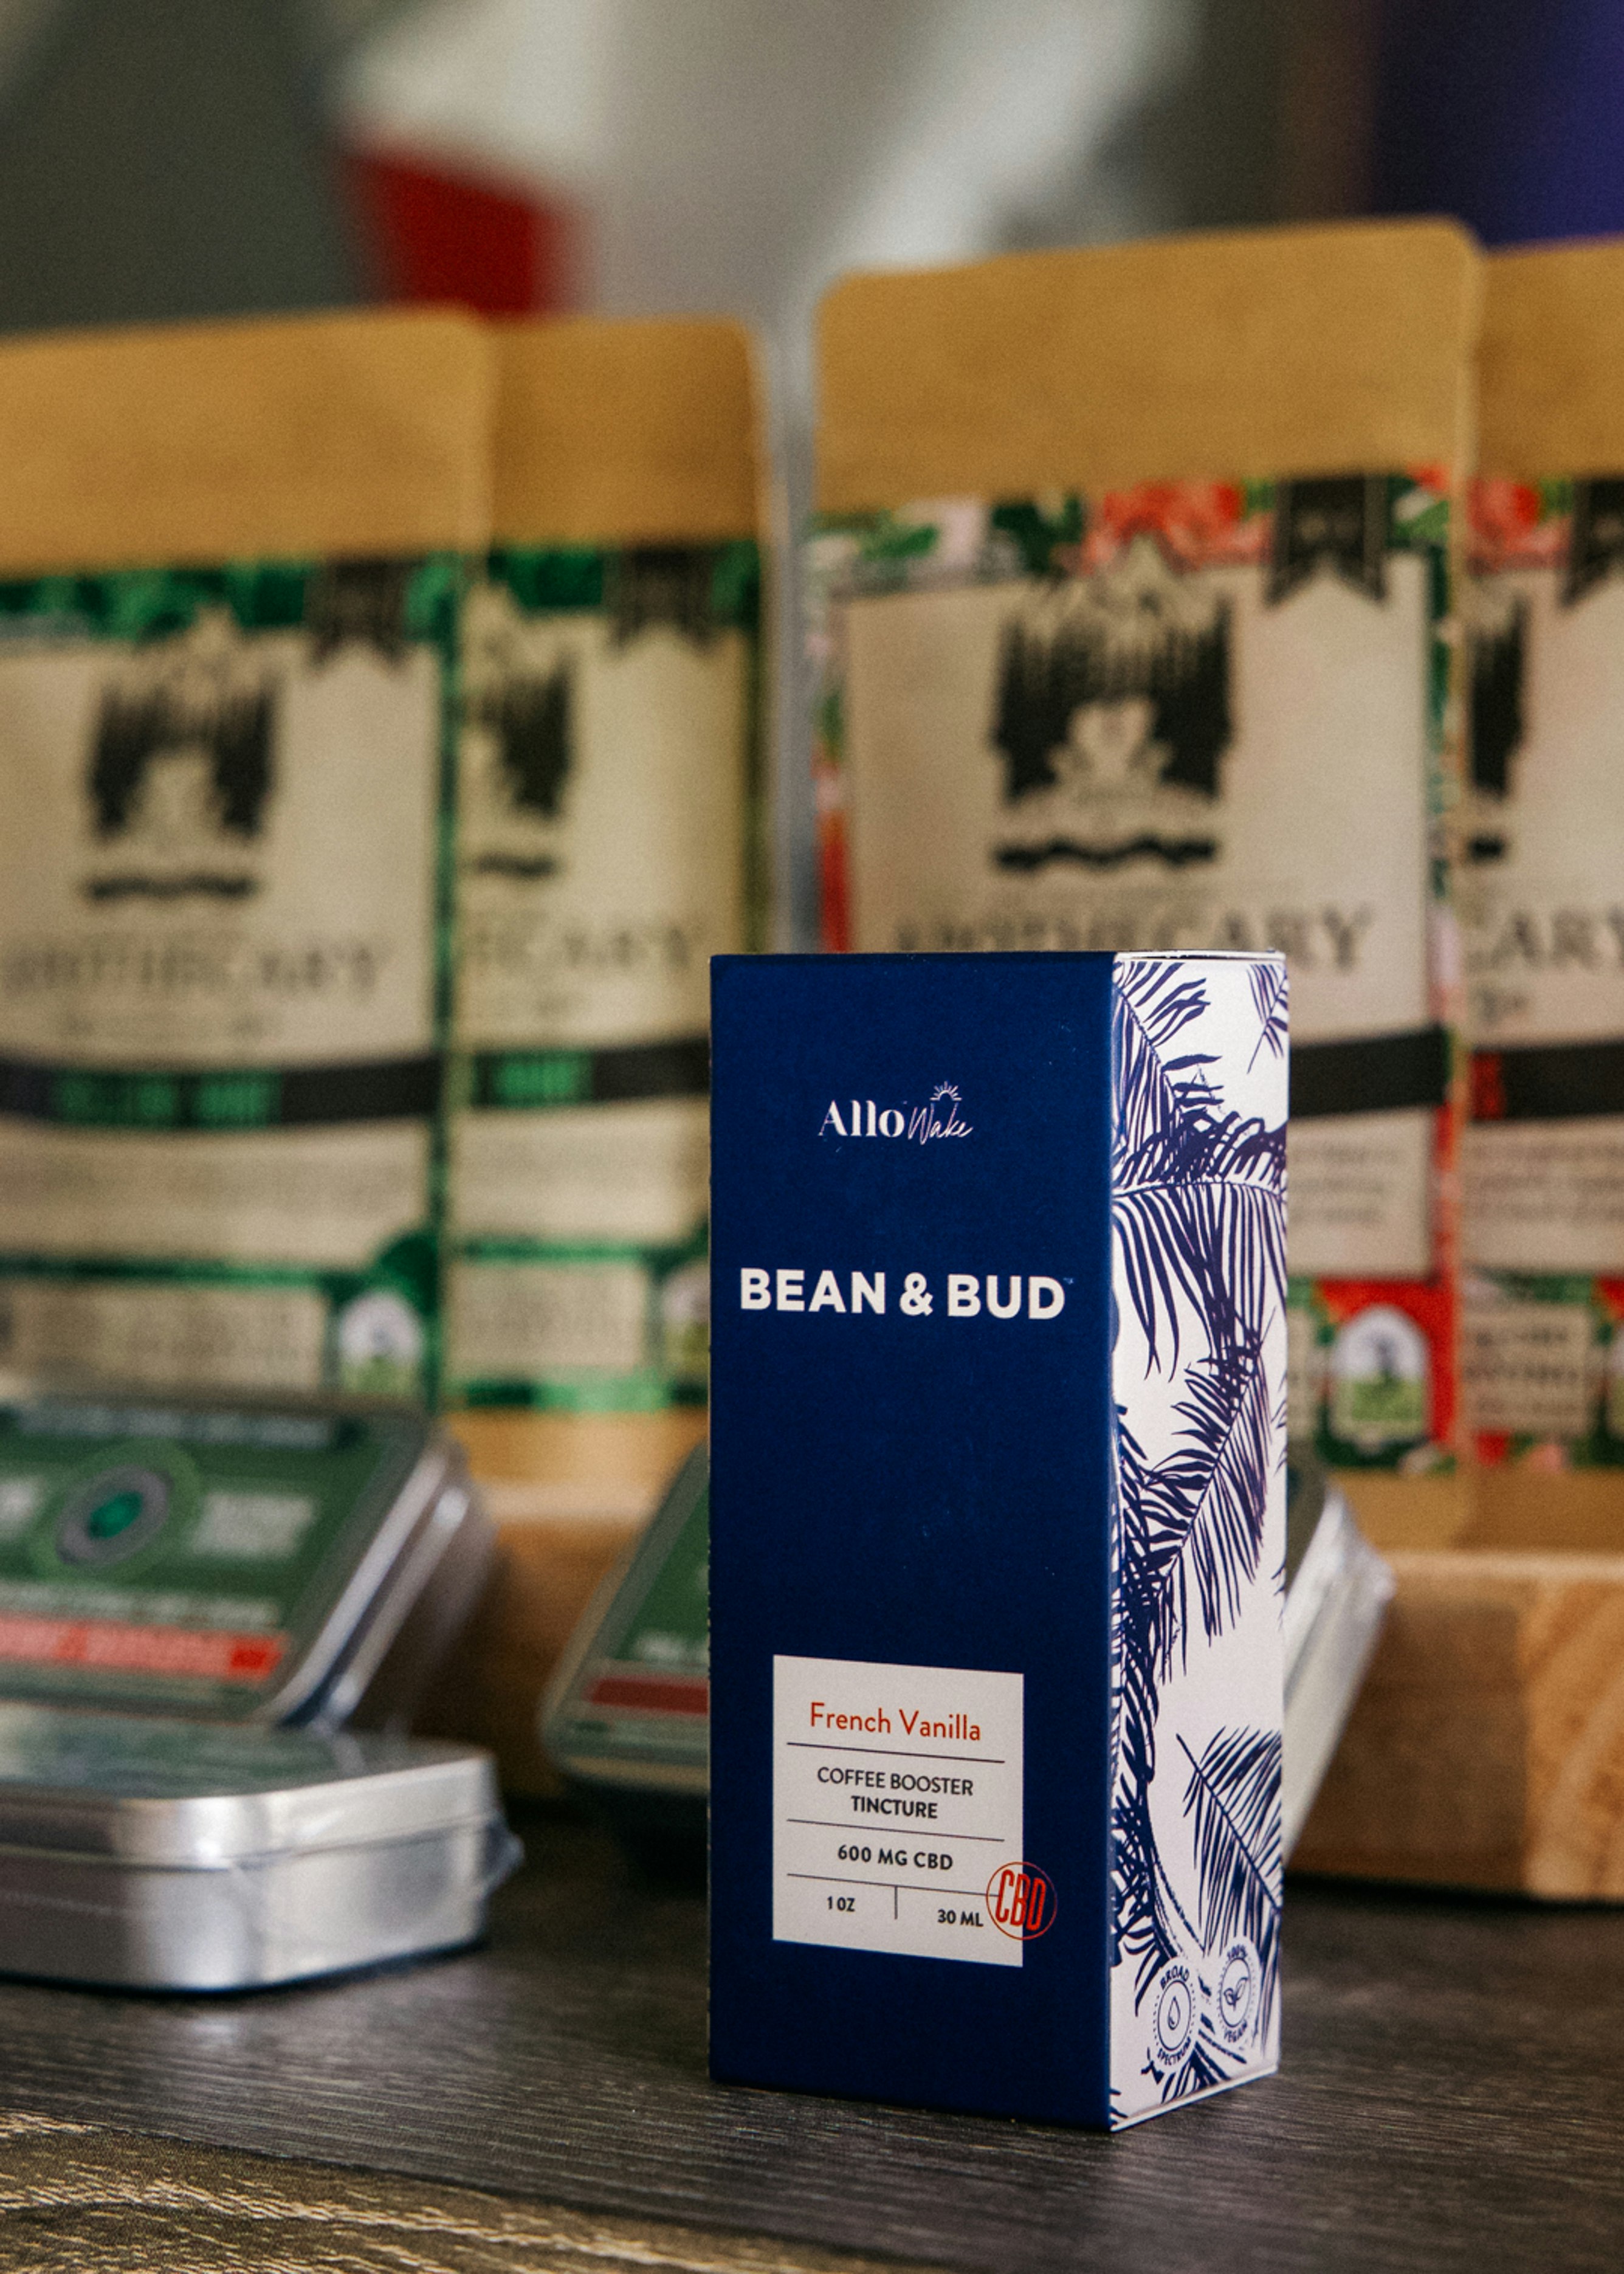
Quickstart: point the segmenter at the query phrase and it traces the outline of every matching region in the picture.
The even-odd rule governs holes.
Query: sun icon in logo
[[[932,1094],[930,1103],[934,1104],[945,1100],[956,1104],[962,1103],[961,1095],[958,1088],[951,1083],[944,1081],[938,1085]]]

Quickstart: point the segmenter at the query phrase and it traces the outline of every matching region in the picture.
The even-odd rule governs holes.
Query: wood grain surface
[[[246,1999],[161,2000],[0,1984],[0,2108],[524,2197],[594,2216],[780,2239],[786,2265],[839,2248],[962,2269],[1165,2274],[1305,2268],[1318,2274],[1412,2274],[1434,2268],[1615,2270],[1624,2263],[1624,1918],[1612,1912],[1292,1884],[1287,1903],[1284,2073],[1116,2137],[713,2086],[704,2074],[703,1904],[695,1895],[640,1888],[598,1835],[545,1818],[525,1826],[534,1861],[499,1899],[485,1948],[411,1969]]]
[[[1392,1554],[1398,1590],[1362,1694],[1295,1856],[1301,1867],[1372,1878],[1530,1892],[1546,1897],[1624,1900],[1624,1555],[1469,1550]]]
[[[0,2269],[32,2274],[233,2274],[237,2269],[297,2269],[301,2274],[883,2274],[878,2262],[843,2253],[785,2251],[783,2246],[652,2224],[582,2215],[462,2189],[121,2133],[57,2119],[0,2115]]]

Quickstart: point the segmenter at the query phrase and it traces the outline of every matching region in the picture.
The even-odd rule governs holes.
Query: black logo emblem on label
[[[631,548],[612,557],[606,591],[613,644],[622,647],[643,632],[665,625],[702,649],[709,645],[718,631],[712,600],[714,555],[703,548],[646,546]]]
[[[1267,596],[1270,605],[1278,605],[1323,569],[1379,602],[1385,599],[1389,508],[1387,478],[1354,476],[1282,482],[1276,487],[1273,540]]]
[[[1503,808],[1513,789],[1513,763],[1524,737],[1524,692],[1527,609],[1522,598],[1503,598],[1479,588],[1468,633],[1470,678],[1470,765],[1473,805],[1463,844],[1468,862],[1485,863],[1505,858],[1507,849]]]
[[[560,823],[574,760],[575,689],[568,663],[542,674],[515,673],[479,697],[471,708],[472,722],[488,729],[496,748],[492,781],[509,815],[545,825]],[[494,847],[476,854],[467,864],[472,871],[534,882],[555,874],[560,864],[556,855],[546,850]]]
[[[325,662],[348,644],[358,643],[370,647],[387,662],[398,662],[407,647],[406,604],[412,564],[396,561],[347,560],[327,562],[320,571],[310,590],[305,606],[305,623],[311,636],[313,662]]]
[[[1004,765],[1004,802],[1019,823],[991,849],[995,866],[1020,874],[1065,864],[1102,871],[1147,860],[1176,869],[1216,857],[1209,809],[1220,794],[1220,763],[1232,739],[1229,606],[1199,577],[1176,569],[1152,535],[1142,531],[1106,569],[1029,602],[1005,627],[1000,654],[990,740]]]
[[[1624,477],[1593,477],[1575,481],[1568,561],[1561,595],[1563,606],[1573,606],[1624,565]]]
[[[245,899],[259,889],[255,870],[229,859],[233,848],[245,848],[261,836],[274,777],[274,704],[268,687],[192,686],[179,674],[173,681],[139,689],[115,683],[103,694],[93,736],[86,781],[94,839],[127,852],[126,863],[87,877],[80,889],[93,903],[137,899],[168,901],[194,897],[229,901]]]

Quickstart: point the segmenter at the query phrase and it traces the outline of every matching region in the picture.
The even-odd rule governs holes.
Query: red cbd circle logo
[[[1056,1898],[1053,1882],[1042,1869],[1024,1861],[1007,1864],[996,1871],[987,1886],[985,1902],[993,1924],[1013,1939],[1034,1939],[1046,1932],[1056,1916]]]

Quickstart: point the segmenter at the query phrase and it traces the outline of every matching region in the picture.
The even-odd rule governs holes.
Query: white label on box
[[[455,1130],[451,1197],[455,1232],[462,1238],[635,1241],[676,1246],[687,1243],[704,1223],[708,1204],[708,1102],[703,1097],[649,1099],[526,1111],[471,1111],[459,1117]]]
[[[1469,596],[1477,717],[1473,780],[1461,829],[1466,853],[1456,882],[1474,1047],[1479,1051],[1554,1047],[1573,1063],[1583,1043],[1614,1043],[1624,1033],[1624,907],[1620,896],[1618,848],[1624,828],[1624,591],[1605,553],[1587,553],[1576,498],[1571,535],[1549,518],[1527,540],[1544,543],[1545,561],[1499,568],[1481,577]],[[1486,1119],[1467,1131],[1463,1157],[1465,1256],[1484,1269],[1539,1274],[1613,1275],[1624,1269],[1624,1118],[1593,1083],[1585,1100],[1614,1110],[1531,1121]]]
[[[1624,1271],[1624,1118],[1598,1116],[1560,1120],[1470,1125],[1463,1136],[1462,1160],[1470,1261],[1485,1269],[1538,1274],[1613,1275]]]
[[[1012,1673],[778,1656],[774,1659],[773,1809],[773,1931],[775,1939],[1020,1967],[1025,1940],[1046,1931],[1056,1910],[1056,1892],[1043,1871],[1023,1856],[1024,1676]]]
[[[466,1261],[455,1265],[448,1278],[450,1344],[462,1378],[511,1379],[578,1368],[626,1373],[649,1361],[650,1276],[640,1261],[596,1261],[533,1263]]]
[[[1381,599],[1323,573],[1277,600],[1263,561],[1176,571],[1147,533],[1131,539],[1109,567],[1086,576],[861,595],[842,607],[853,947],[867,950],[1051,948],[1164,951],[1283,948],[1289,960],[1293,1043],[1313,1043],[1422,1028],[1431,1018],[1428,922],[1428,562],[1418,553],[1388,553]],[[1307,1185],[1299,1182],[1299,1131],[1292,1131],[1291,1270],[1311,1276],[1425,1276],[1433,1267],[1429,1112],[1367,1116],[1342,1144],[1305,1124]],[[1012,653],[1060,654],[1065,642],[1095,642],[1109,666],[1093,696],[1074,693],[1037,757],[1006,723]],[[1194,648],[1210,638],[1223,697],[1209,704],[1198,756],[1140,689],[1150,645]]]
[[[434,885],[440,673],[432,652],[414,647],[392,661],[352,641],[327,657],[307,632],[241,634],[225,610],[207,609],[190,632],[151,644],[77,641],[0,655],[0,1048],[11,1054],[83,1066],[244,1067],[394,1058],[428,1050],[434,1036]]]
[[[1474,644],[1480,670],[1500,654],[1519,699],[1500,725],[1506,740],[1496,767],[1479,737],[1476,780],[1463,817],[1469,855],[1456,882],[1475,1046],[1480,1049],[1614,1039],[1624,1028],[1624,912],[1619,898],[1617,847],[1624,824],[1624,587],[1613,574],[1574,590],[1562,563],[1489,575],[1472,593]]]
[[[1288,1140],[1290,1193],[1290,1261],[1292,1271],[1305,1276],[1358,1277],[1423,1277],[1428,1272],[1432,1246],[1430,1198],[1434,1115],[1427,1109],[1339,1115],[1292,1123]]]
[[[1463,1374],[1470,1425],[1478,1431],[1568,1438],[1583,1436],[1591,1426],[1599,1365],[1592,1314],[1586,1304],[1468,1299],[1464,1308]]]
[[[470,594],[466,620],[468,711],[459,766],[459,963],[455,1020],[458,1041],[470,1050],[613,1044],[703,1033],[708,1021],[709,957],[743,945],[744,774],[749,712],[750,645],[740,630],[717,628],[702,640],[658,624],[628,639],[597,610],[529,615],[501,584],[484,580]]]
[[[1274,604],[1261,564],[1174,572],[1149,537],[1134,539],[1109,570],[1057,587],[1047,580],[860,597],[844,607],[854,945],[865,949],[1049,946],[1159,951],[1284,947],[1290,963],[1293,1042],[1370,1035],[1424,1024],[1431,1014],[1427,973],[1427,564],[1419,555],[1389,554],[1382,602],[1326,574]],[[1169,787],[1168,749],[1141,741],[1154,727],[1150,703],[1082,701],[1047,757],[1052,785],[1026,785],[996,739],[1004,661],[1017,629],[1041,638],[1076,616],[1086,626],[1109,619],[1140,628],[1222,620],[1226,632],[1227,730],[1205,791]]]

